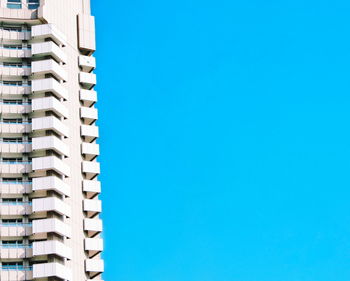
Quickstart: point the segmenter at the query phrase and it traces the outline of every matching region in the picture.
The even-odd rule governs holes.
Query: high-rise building
[[[104,266],[101,254],[104,245],[101,238],[102,222],[99,217],[101,210],[99,173],[100,166],[96,159],[99,154],[99,146],[96,142],[99,132],[96,125],[97,113],[95,106],[97,95],[93,89],[96,83],[94,54],[95,48],[95,36],[94,19],[90,11],[90,0],[0,0],[0,215],[0,281],[59,280],[86,281],[101,280]]]

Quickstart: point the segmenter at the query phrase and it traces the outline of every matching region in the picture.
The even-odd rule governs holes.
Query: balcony
[[[81,108],[80,109],[80,117],[83,121],[85,125],[90,125],[95,122],[98,118],[98,113],[97,109],[92,107],[93,108],[83,107]]]
[[[4,78],[1,79],[8,78],[13,78],[17,76],[20,77],[25,76],[29,76],[31,75],[31,71],[30,67],[11,67],[0,65],[0,76]]]
[[[41,241],[39,242],[33,242],[33,255],[36,256],[43,256],[54,255],[59,256],[63,258],[71,259],[72,257],[72,252],[71,248],[70,248],[64,244],[58,241]]]
[[[4,103],[0,103],[0,110],[1,114],[9,115],[10,114],[17,114],[15,115],[22,114],[26,114],[31,112],[31,105],[27,103],[17,104]]]
[[[28,20],[34,20],[38,18],[38,14],[37,10],[33,9],[27,9],[23,7],[23,8],[19,9],[17,5],[20,5],[17,0],[17,3],[11,3],[5,4],[7,2],[4,2],[4,6],[3,5],[1,9],[0,7],[0,16],[7,19],[5,20],[12,23],[15,22],[25,22]]]
[[[28,162],[0,162],[0,172],[2,175],[3,176],[9,176],[17,174],[30,173],[32,170],[32,163]]]
[[[80,91],[80,99],[82,102],[84,106],[89,107],[93,105],[97,102],[97,95],[96,91],[92,90],[88,90],[82,89]]]
[[[14,41],[30,40],[31,36],[31,32],[29,31],[12,31],[8,30],[0,29],[0,39],[1,37],[3,41],[10,41],[14,43],[15,43]]]
[[[33,255],[33,253],[31,245],[10,244],[9,244],[4,244],[0,246],[0,259],[4,260],[5,259],[18,259],[31,258]],[[0,280],[2,280],[1,277]]]
[[[81,136],[84,137],[85,141],[90,142],[94,141],[95,139],[99,137],[99,134],[98,127],[93,125],[81,125]]]
[[[25,84],[19,85],[21,84],[11,83],[13,84],[7,83],[9,84],[0,83],[0,94],[1,94],[6,97],[12,97],[16,96],[29,95],[31,92],[31,88],[29,85]]]
[[[63,63],[66,63],[67,59],[66,55],[61,48],[51,41],[46,42],[32,43],[32,55],[35,57],[45,57],[49,56],[53,57],[56,61]]]
[[[64,137],[68,137],[69,133],[69,131],[68,127],[63,124],[58,118],[51,116],[47,116],[49,117],[43,117],[33,118],[32,121],[32,130],[35,131],[42,131],[51,130],[55,132],[59,135]]]
[[[32,191],[32,186],[30,182],[0,182],[0,196],[3,197],[6,193],[6,198],[15,198],[19,196],[19,195],[28,194]]]
[[[51,111],[55,113],[59,116],[61,117],[68,118],[68,110],[60,101],[53,97],[46,97],[42,98],[36,98],[32,100],[32,108],[33,112],[37,113],[38,112],[46,112]]]
[[[67,73],[57,62],[52,59],[48,59],[46,60],[36,61],[32,61],[31,65],[32,69],[32,73],[34,77],[43,76],[47,74],[51,74],[59,80],[67,81]]]
[[[28,142],[0,142],[0,153],[5,154],[5,155],[9,154],[18,153],[16,154],[28,153],[32,151],[32,144]]]
[[[8,123],[0,122],[0,134],[2,135],[13,134],[17,134],[30,133],[32,130],[31,126],[32,127],[30,123]]]
[[[70,187],[60,179],[54,176],[48,176],[50,177],[46,177],[34,178],[32,180],[32,187],[33,191],[40,191],[53,190],[57,192],[62,195],[69,196],[70,194]]]
[[[15,267],[0,267],[0,280],[3,281],[12,281],[16,280],[17,281],[21,281],[32,280],[33,276],[32,267],[27,267],[19,266],[17,267],[13,266]]]
[[[48,198],[44,198],[34,199],[32,201],[32,209],[33,213],[40,213],[55,212],[61,215],[63,215],[69,217],[71,216],[71,209],[69,205],[64,202],[60,199],[53,197],[46,197]]]
[[[63,176],[68,177],[70,174],[70,167],[66,164],[60,159],[54,156],[48,156],[44,157],[40,157],[34,158],[32,160],[32,168],[34,172],[35,173],[45,171],[53,170]]]
[[[0,203],[0,213],[1,217],[8,216],[14,216],[18,217],[19,216],[28,215],[32,213],[32,206],[28,203],[19,203],[21,202],[13,203],[9,203],[5,202],[7,203]]]
[[[66,101],[68,98],[68,91],[62,86],[63,85],[53,78],[48,78],[44,79],[37,79],[32,81],[32,88],[33,94],[37,94],[49,92],[53,93],[56,97],[65,99]]]
[[[79,58],[79,65],[84,72],[89,72],[96,68],[96,61],[95,57],[91,56],[86,56],[80,55]]]
[[[83,161],[82,164],[82,171],[85,175],[87,180],[90,180],[94,178],[99,174],[100,174],[100,164],[97,162]]]
[[[101,193],[101,184],[99,181],[83,180],[83,190],[86,194],[87,198],[90,199]]]
[[[102,259],[87,259],[89,260],[85,260],[85,271],[89,273],[90,278],[92,278],[100,274],[104,271],[104,263]]]
[[[45,137],[36,137],[32,139],[32,148],[33,152],[36,151],[40,151],[53,150],[59,154],[65,156],[69,156],[69,149],[68,145],[58,138],[54,136],[47,136]]]
[[[86,238],[84,241],[85,251],[87,251],[90,258],[98,254],[102,251],[103,251],[103,239],[97,238]]]
[[[84,219],[84,231],[86,231],[89,238],[92,238],[98,234],[102,232],[102,221],[103,220],[95,218],[91,219],[86,218],[88,219]]]
[[[4,224],[0,224],[0,237],[11,237],[11,238],[15,237],[19,237],[28,236],[32,234],[32,225],[30,224],[20,224],[22,223],[15,224],[17,223],[11,224],[6,224],[2,223]]]
[[[35,25],[31,27],[31,33],[33,40],[44,40],[48,38],[52,39],[56,44],[61,45],[66,45],[66,36],[61,32],[52,24],[45,24],[41,25]]]
[[[98,214],[101,213],[102,209],[102,204],[100,200],[96,199],[85,199],[83,202],[83,209],[86,213],[88,218],[92,218]]]
[[[45,239],[47,233],[55,233],[61,236],[70,238],[71,236],[71,227],[62,221],[54,218],[50,218],[48,219],[33,220],[33,234],[36,238],[41,239]]]
[[[27,58],[31,57],[31,50],[27,48],[14,49],[6,48],[0,48],[0,57],[3,58],[19,59],[20,58]]]
[[[85,157],[85,160],[90,161],[94,159],[98,156],[100,152],[99,151],[99,145],[95,143],[82,143],[81,146],[82,153]]]
[[[90,73],[80,72],[79,75],[79,81],[81,85],[87,89],[89,89],[93,88],[96,84],[96,75],[94,73]]]
[[[33,267],[33,278],[36,279],[46,278],[53,277],[59,278],[67,281],[71,281],[72,279],[72,274],[69,268],[61,264],[57,263],[43,263],[41,264],[34,264]]]

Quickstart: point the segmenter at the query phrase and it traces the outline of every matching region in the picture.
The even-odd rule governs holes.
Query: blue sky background
[[[258,0],[179,0],[175,1],[153,0],[103,1],[93,0],[93,11],[97,21],[98,58],[99,123],[101,130],[102,169],[104,222],[106,281],[348,281],[350,277],[350,14],[350,1]]]

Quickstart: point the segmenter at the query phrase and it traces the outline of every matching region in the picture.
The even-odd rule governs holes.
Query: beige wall
[[[78,63],[78,57],[81,55],[91,55],[95,49],[95,38],[94,19],[90,14],[90,0],[42,0],[38,12],[34,11],[18,11],[6,9],[6,1],[0,0],[0,18],[2,12],[5,18],[15,18],[17,13],[18,19],[29,19],[37,16],[40,21],[31,22],[36,24],[45,23],[53,24],[56,28],[66,36],[67,42],[66,46],[62,48],[67,57],[66,64],[62,66],[67,73],[67,80],[63,85],[68,92],[68,97],[66,101],[61,102],[68,110],[68,118],[61,121],[69,128],[69,137],[61,140],[69,147],[69,157],[63,158],[63,162],[70,168],[70,176],[62,179],[70,188],[70,197],[64,198],[64,202],[70,206],[71,210],[70,218],[65,218],[65,222],[72,227],[72,231],[71,238],[64,241],[65,246],[68,246],[72,251],[72,258],[65,263],[72,271],[72,280],[77,281],[85,281],[89,279],[85,270],[85,262],[88,258],[85,251],[84,244],[84,240],[87,236],[83,226],[83,222],[86,217],[83,211],[83,202],[86,198],[85,194],[82,190],[82,183],[85,178],[82,172],[82,163],[84,159],[81,150],[81,146],[83,141],[80,133],[82,122],[80,115],[82,106],[80,98],[80,93],[81,87],[79,81],[79,73],[82,71]],[[91,245],[94,245],[94,241],[88,240]],[[99,275],[95,280],[102,279]],[[98,201],[98,196],[93,199]]]

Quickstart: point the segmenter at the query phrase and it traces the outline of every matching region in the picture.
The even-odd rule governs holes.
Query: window
[[[23,199],[21,198],[3,198],[2,202],[6,204],[17,203],[23,202]]]
[[[23,240],[3,240],[2,243],[2,245],[23,245]]]
[[[18,124],[19,123],[23,123],[22,119],[17,118],[19,119],[14,119],[4,118],[3,121],[3,123],[14,123]]]
[[[3,163],[4,162],[8,162],[12,163],[17,162],[22,162],[22,158],[2,158]]]
[[[22,84],[22,81],[3,81],[3,85],[12,86],[22,86],[23,82]]]
[[[23,29],[19,26],[5,26],[4,25],[3,30],[8,31],[12,31],[21,32],[22,30]]]
[[[21,219],[2,219],[2,224],[14,224],[21,223],[24,221]]]
[[[2,247],[5,248],[15,248],[20,247],[27,246],[23,244],[23,240],[2,240]],[[31,246],[30,243],[28,246]]]
[[[4,62],[3,65],[5,67],[21,67],[24,65],[21,63],[16,63]]]
[[[2,269],[22,269],[23,267],[23,262],[2,262]]]
[[[6,49],[18,49],[18,50],[22,49],[22,45],[4,45],[3,47]]]
[[[21,9],[22,7],[21,0],[7,0],[7,8],[14,9]]]
[[[4,178],[3,177],[2,182],[22,182],[23,181],[22,178]]]
[[[39,0],[27,0],[29,10],[30,9],[37,9],[39,6]]]
[[[21,100],[14,100],[4,99],[3,102],[5,104],[23,104],[23,101]]]
[[[15,143],[22,142],[22,138],[3,138],[3,142],[8,143]]]

